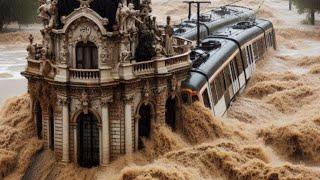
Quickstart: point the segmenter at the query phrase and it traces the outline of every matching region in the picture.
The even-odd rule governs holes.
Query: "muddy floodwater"
[[[318,21],[315,26],[303,24],[306,14],[299,15],[296,10],[288,11],[288,2],[283,0],[266,0],[259,11],[258,16],[272,21],[276,29],[278,47],[276,51],[269,51],[264,58],[258,62],[256,71],[245,90],[232,104],[225,116],[221,118],[213,117],[208,110],[198,103],[182,107],[183,132],[174,133],[169,128],[162,126],[156,127],[150,139],[144,141],[146,149],[134,154],[122,157],[113,162],[109,166],[90,169],[83,169],[73,164],[65,166],[56,162],[51,151],[41,151],[43,143],[36,138],[34,123],[31,117],[29,96],[25,94],[8,100],[0,112],[0,175],[8,179],[140,179],[246,179],[258,180],[263,179],[273,180],[282,179],[320,179],[320,31],[320,25]],[[25,52],[23,47],[10,46],[2,42],[0,46],[0,77],[1,89],[5,85],[2,80],[11,81],[16,80],[24,82],[19,74],[25,65]],[[178,19],[186,15],[186,7],[177,0],[153,0],[154,13],[159,16],[170,15]],[[261,1],[245,0],[238,4],[258,9]],[[212,5],[225,4],[232,1],[217,1]],[[317,14],[316,19],[320,19]]]

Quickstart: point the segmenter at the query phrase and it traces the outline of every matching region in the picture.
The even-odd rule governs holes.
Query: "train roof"
[[[245,44],[255,37],[263,33],[262,29],[266,30],[272,28],[273,26],[271,22],[263,19],[259,19],[250,27],[245,29],[241,28],[232,28],[239,23],[226,27],[220,29],[216,31],[206,39],[202,40],[202,42],[214,41],[218,42],[222,45],[215,49],[206,52],[210,55],[208,59],[202,63],[199,67],[198,67],[193,70],[200,71],[205,74],[210,78],[222,65],[223,63],[227,61],[230,56],[238,49],[238,45],[234,42],[230,40],[226,40],[225,38],[230,38],[234,39],[239,42],[241,46]],[[200,74],[195,72],[191,72],[189,78],[184,82],[184,86],[197,91],[207,82],[206,77]]]
[[[247,7],[238,6],[234,5],[229,5],[221,7],[217,9],[216,9],[202,13],[201,12],[200,18],[199,18],[202,25],[204,25],[210,29],[217,29],[226,25],[234,23],[240,20],[241,19],[246,19],[254,15],[254,10],[251,9]],[[189,36],[191,36],[195,33],[197,25],[196,26],[197,21],[197,17],[193,16],[192,16],[190,20],[183,20],[180,24],[175,26],[175,30],[174,34],[177,36],[180,36],[185,38],[190,39]],[[200,27],[203,28],[203,26]]]

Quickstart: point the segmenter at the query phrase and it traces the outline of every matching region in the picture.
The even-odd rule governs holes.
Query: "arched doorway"
[[[79,69],[98,69],[98,51],[97,47],[94,43],[90,42],[85,43],[83,42],[79,42],[76,46],[76,68]]]
[[[176,107],[177,105],[176,98],[172,98],[170,97],[166,102],[166,124],[170,127],[171,127],[173,131],[176,131],[176,112],[177,108]]]
[[[152,111],[152,106],[149,104],[145,105],[144,103],[140,108],[139,110],[139,114],[140,118],[138,124],[138,150],[140,150],[144,148],[144,145],[142,140],[145,138],[147,139],[150,138],[151,130]]]
[[[49,109],[49,148],[52,150],[54,150],[54,111],[51,106]]]
[[[38,138],[40,139],[44,138],[42,136],[42,111],[41,106],[39,101],[37,101],[36,100],[34,109],[35,115],[35,119],[37,134]]]
[[[86,114],[82,113],[78,116],[77,123],[78,121],[78,131],[79,135],[78,142],[79,146],[78,153],[79,151],[78,161],[80,166],[82,167],[89,168],[97,166],[100,164],[99,133],[98,121],[95,115],[91,113]]]

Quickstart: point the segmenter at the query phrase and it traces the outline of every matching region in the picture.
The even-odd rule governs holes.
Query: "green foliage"
[[[2,27],[5,24],[16,21],[20,24],[26,24],[30,23],[35,22],[38,4],[37,0],[0,0],[0,31]]]
[[[315,14],[316,12],[320,12],[320,1],[318,0],[293,0],[294,5],[296,6],[300,14],[301,13],[308,13],[308,19],[312,25],[313,24],[315,23]]]
[[[294,5],[297,7],[300,13],[309,12],[312,8],[315,11],[320,11],[320,1],[318,0],[293,0]]]

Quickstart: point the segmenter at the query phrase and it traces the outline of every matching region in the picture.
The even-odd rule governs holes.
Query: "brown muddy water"
[[[278,50],[269,52],[264,59],[258,62],[257,69],[244,93],[233,103],[225,116],[221,118],[213,117],[208,110],[198,103],[182,108],[184,125],[182,132],[176,134],[166,127],[156,127],[150,140],[145,140],[146,149],[129,156],[122,157],[108,166],[90,169],[82,169],[73,164],[65,166],[55,162],[53,154],[48,151],[37,153],[42,147],[41,141],[37,140],[32,119],[30,113],[30,99],[27,94],[8,100],[0,113],[0,175],[6,179],[38,179],[163,179],[171,180],[180,179],[266,179],[270,180],[285,179],[320,179],[320,70],[320,27],[301,24],[305,16],[299,15],[294,11],[287,11],[287,1],[277,0],[266,0],[258,16],[272,20],[275,24],[278,42]],[[176,15],[185,14],[185,8],[181,8],[179,0],[161,1],[154,1],[154,7],[156,15],[162,7],[167,7],[165,14]],[[257,7],[260,1],[246,0],[241,4]],[[218,1],[223,4],[227,1]],[[169,5],[169,2],[178,6]]]

